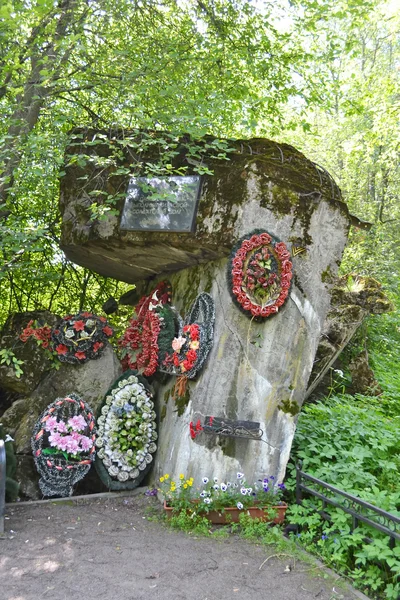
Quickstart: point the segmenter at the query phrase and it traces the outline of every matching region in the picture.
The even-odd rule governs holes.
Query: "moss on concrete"
[[[290,400],[291,399],[286,399],[280,403],[278,407],[282,412],[287,413],[293,416],[295,416],[300,412],[300,408],[298,404],[297,403]]]

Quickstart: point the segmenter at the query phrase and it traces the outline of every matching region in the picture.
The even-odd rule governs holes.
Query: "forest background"
[[[68,261],[60,249],[59,181],[63,174],[64,152],[72,127],[85,126],[106,129],[113,125],[145,131],[167,131],[177,138],[188,132],[194,141],[209,133],[220,138],[268,137],[292,144],[329,171],[340,186],[351,213],[373,224],[369,230],[353,228],[340,271],[371,276],[381,281],[397,309],[400,303],[399,281],[400,251],[398,231],[400,220],[400,14],[395,0],[277,0],[272,2],[240,0],[4,0],[0,12],[0,324],[13,312],[45,309],[61,315],[84,309],[97,312],[111,294],[117,298],[128,289],[126,284],[100,276]],[[380,397],[348,395],[348,373],[334,373],[327,398],[302,410],[292,458],[303,458],[304,468],[393,512],[400,511],[399,470],[400,377],[397,364],[400,348],[400,319],[396,312],[371,319],[359,333],[348,353],[367,346],[370,360],[384,393]],[[400,552],[389,548],[386,540],[378,536],[371,545],[352,535],[338,513],[329,527],[308,513],[306,508],[293,512],[293,519],[303,523],[304,542],[340,570],[346,572],[380,597],[399,598]],[[167,152],[157,165],[141,165],[146,172],[171,173]],[[113,208],[112,200],[100,206],[93,196],[92,219],[100,219]],[[120,323],[129,314],[119,313]]]

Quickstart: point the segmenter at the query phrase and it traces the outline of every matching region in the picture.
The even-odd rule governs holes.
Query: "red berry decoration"
[[[228,275],[232,297],[241,310],[250,317],[260,319],[276,314],[286,301],[290,291],[293,265],[290,259],[290,253],[285,244],[263,230],[255,230],[240,239],[233,249],[229,267]]]

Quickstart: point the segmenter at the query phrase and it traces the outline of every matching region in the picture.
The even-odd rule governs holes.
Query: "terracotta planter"
[[[286,511],[288,507],[285,503],[280,505],[265,508],[251,507],[239,510],[237,507],[229,507],[220,512],[213,510],[201,514],[213,524],[225,524],[234,522],[235,523],[239,522],[239,516],[241,513],[249,515],[252,518],[257,518],[264,522],[269,522],[277,524],[281,524],[284,520]],[[173,512],[173,508],[168,506],[164,499],[164,508],[167,518],[171,518]],[[198,503],[193,503],[194,507]]]

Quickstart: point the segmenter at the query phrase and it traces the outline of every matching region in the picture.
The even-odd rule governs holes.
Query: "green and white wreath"
[[[121,377],[117,379],[106,395],[97,419],[98,435],[96,440],[97,454],[95,466],[98,473],[103,482],[108,488],[113,490],[132,489],[138,486],[150,468],[156,448],[157,434],[152,390],[146,380],[135,371],[126,371]]]

